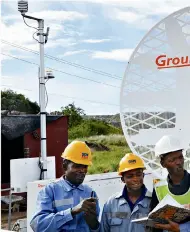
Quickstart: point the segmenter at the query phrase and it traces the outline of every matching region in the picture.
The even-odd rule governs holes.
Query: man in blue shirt
[[[121,180],[125,185],[122,191],[114,195],[108,199],[104,206],[101,221],[101,232],[141,232],[145,231],[145,227],[141,224],[134,223],[130,222],[134,219],[145,217],[149,214],[149,206],[151,199],[151,192],[150,194],[143,183],[144,174],[143,171],[145,168],[143,161],[139,156],[130,153],[125,155],[121,160],[119,164],[119,175],[121,175]]]
[[[63,161],[63,168],[64,172],[63,177],[58,180],[57,182],[51,183],[44,188],[44,189],[40,191],[37,200],[37,211],[31,221],[30,224],[34,232],[51,232],[55,231],[74,232],[82,232],[99,231],[99,224],[98,220],[99,212],[99,205],[96,194],[91,188],[86,185],[82,184],[84,180],[85,176],[87,172],[88,166],[92,164],[92,158],[90,148],[84,142],[78,141],[74,141],[66,147],[65,151],[62,155]]]

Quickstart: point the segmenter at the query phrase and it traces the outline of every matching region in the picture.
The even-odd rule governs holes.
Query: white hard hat
[[[180,140],[176,137],[172,135],[166,135],[164,136],[156,143],[155,148],[155,154],[157,157],[161,155],[166,154],[170,152],[179,151],[177,150],[182,150],[184,149],[181,144]]]

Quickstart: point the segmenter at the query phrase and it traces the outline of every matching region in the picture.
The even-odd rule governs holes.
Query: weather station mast
[[[40,57],[39,70],[39,94],[40,116],[40,140],[41,154],[39,163],[39,167],[41,171],[40,179],[47,179],[47,148],[46,129],[46,98],[46,88],[45,84],[50,78],[54,78],[52,71],[48,71],[45,76],[44,57],[44,46],[47,42],[50,28],[48,26],[45,34],[44,31],[44,20],[42,19],[27,15],[26,14],[28,11],[28,1],[24,0],[20,0],[19,2],[18,0],[18,10],[21,14],[23,18],[24,23],[29,27],[36,29],[36,31],[33,35],[33,37],[39,44],[39,53]],[[37,28],[29,25],[26,23],[25,18],[37,21],[38,25],[38,27]],[[35,33],[39,38],[39,39],[34,38]]]

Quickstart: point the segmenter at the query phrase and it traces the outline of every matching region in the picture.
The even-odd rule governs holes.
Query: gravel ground
[[[11,221],[11,229],[13,225],[18,219],[20,219],[26,218],[27,213],[25,212],[14,212],[13,214],[12,212]],[[8,212],[1,212],[1,229],[8,229]]]

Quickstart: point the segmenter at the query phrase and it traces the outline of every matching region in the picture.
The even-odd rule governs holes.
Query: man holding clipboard
[[[156,144],[155,148],[155,152],[156,156],[160,158],[160,162],[163,168],[166,168],[169,174],[168,175],[167,180],[159,180],[155,182],[150,208],[151,212],[161,200],[167,195],[172,196],[179,204],[184,205],[189,209],[190,203],[190,174],[184,169],[184,165],[183,148],[180,143],[179,139],[171,135],[167,135],[162,137]],[[175,223],[175,222],[168,220],[168,224],[156,224],[152,231],[153,232],[159,232],[164,230],[168,231],[179,232],[190,232],[190,220],[182,224]]]

